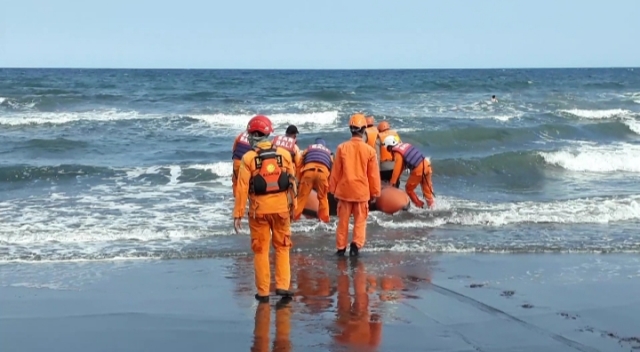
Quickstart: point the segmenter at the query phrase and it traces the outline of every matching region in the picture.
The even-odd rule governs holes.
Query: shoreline
[[[640,349],[640,335],[633,329],[640,324],[640,259],[633,255],[619,254],[554,255],[550,254],[454,254],[364,253],[363,257],[338,259],[331,255],[292,254],[292,287],[296,293],[293,301],[282,308],[274,297],[269,305],[258,305],[254,298],[252,260],[250,256],[212,259],[66,263],[44,265],[2,264],[0,293],[0,339],[6,351],[69,350],[103,351],[116,349],[125,351],[223,348],[227,351],[268,350],[275,339],[283,350],[336,351],[357,347],[365,350],[490,351],[607,351]]]

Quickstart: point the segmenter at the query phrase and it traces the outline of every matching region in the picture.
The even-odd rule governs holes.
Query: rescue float
[[[409,209],[410,205],[410,199],[404,191],[383,183],[381,195],[374,204],[370,205],[370,211],[380,211],[389,214],[393,214],[399,211]],[[303,211],[303,215],[308,218],[317,218],[318,203],[316,191],[312,190],[308,198]],[[330,216],[337,216],[337,201],[331,193],[328,194],[329,208],[329,212]]]

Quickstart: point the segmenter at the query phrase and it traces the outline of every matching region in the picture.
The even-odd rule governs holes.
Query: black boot
[[[289,290],[280,289],[276,289],[275,294],[276,292],[276,295],[284,297],[289,297],[289,298],[294,296],[294,292]]]
[[[257,294],[255,295],[255,299],[261,303],[269,303],[269,298],[271,298],[267,295],[268,296],[261,296]]]
[[[336,255],[341,257],[345,255],[346,249],[346,248],[342,249],[337,250]]]
[[[350,256],[358,256],[358,254],[359,250],[357,246],[353,241],[350,245],[350,250],[349,252]]]

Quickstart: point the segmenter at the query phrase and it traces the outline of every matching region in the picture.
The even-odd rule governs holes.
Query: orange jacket
[[[368,145],[375,148],[375,144],[377,139],[378,139],[379,132],[376,126],[372,126],[367,128],[366,127],[365,134],[365,140]]]
[[[272,214],[289,212],[297,206],[296,196],[297,190],[294,178],[295,174],[295,170],[290,152],[282,148],[277,148],[276,153],[282,156],[283,170],[291,175],[292,187],[291,191],[264,195],[259,195],[249,194],[249,186],[251,177],[256,170],[254,161],[257,155],[256,151],[252,150],[248,152],[243,156],[238,173],[238,177],[236,189],[237,194],[242,196],[236,197],[233,214],[234,218],[242,218],[245,211],[248,196],[250,208],[247,216],[252,216],[255,214]],[[272,144],[268,141],[259,142],[256,147],[264,149],[271,148]]]
[[[393,155],[383,146],[381,146],[380,151],[380,162],[392,161],[393,159]],[[379,139],[379,143],[382,144],[387,136],[398,136],[398,138],[400,138],[398,134],[395,130],[387,130],[379,133],[378,137]]]
[[[355,202],[365,202],[375,197],[379,197],[381,192],[381,185],[378,161],[375,150],[358,137],[352,137],[350,140],[339,145],[336,151],[335,158],[329,184],[329,192],[334,194],[335,197],[341,200]]]

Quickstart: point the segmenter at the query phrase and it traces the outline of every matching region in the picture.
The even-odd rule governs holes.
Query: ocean
[[[51,69],[0,69],[0,262],[44,262],[134,259],[180,259],[243,256],[250,254],[246,225],[241,236],[235,235],[232,224],[231,144],[253,114],[268,114],[281,134],[289,123],[299,126],[301,149],[322,136],[332,149],[350,136],[346,124],[350,115],[360,110],[373,115],[378,122],[386,119],[405,141],[416,145],[432,160],[436,209],[415,209],[392,216],[377,212],[370,214],[366,251],[434,253],[485,252],[495,253],[640,252],[640,69],[612,69],[292,71],[247,70],[127,70]],[[334,253],[336,219],[327,224],[306,218],[292,225],[294,251],[301,253]],[[490,102],[495,93],[498,103]]]

